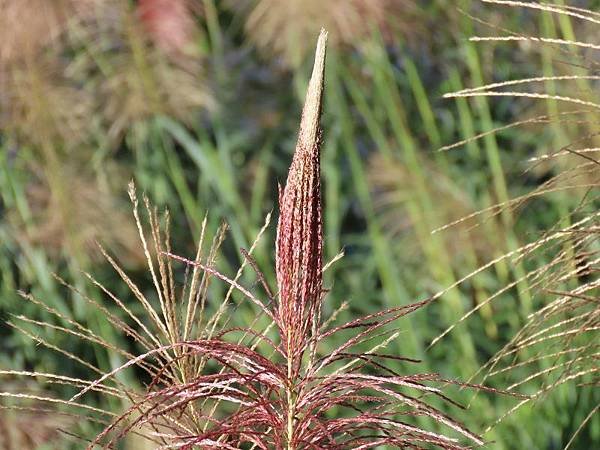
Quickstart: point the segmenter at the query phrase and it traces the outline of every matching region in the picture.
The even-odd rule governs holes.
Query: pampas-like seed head
[[[155,45],[168,54],[179,53],[185,53],[193,44],[193,37],[195,30],[195,23],[187,0],[139,0],[137,7],[137,13],[142,24],[150,36]]]
[[[295,360],[305,349],[308,335],[318,315],[322,288],[322,251],[323,247],[322,214],[320,187],[320,130],[319,123],[323,90],[325,51],[327,33],[322,30],[318,41],[313,72],[308,88],[300,126],[298,140],[285,187],[280,190],[280,213],[277,230],[276,253],[277,282],[279,290],[279,300],[278,315],[281,333],[288,359]]]

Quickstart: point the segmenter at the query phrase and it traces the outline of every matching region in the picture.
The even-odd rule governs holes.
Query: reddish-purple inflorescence
[[[276,246],[276,264],[279,299],[277,314],[281,336],[287,357],[293,361],[293,368],[297,371],[298,359],[306,348],[307,341],[320,309],[322,285],[323,251],[322,210],[320,187],[320,129],[319,122],[322,98],[324,72],[325,50],[327,34],[323,31],[319,38],[314,66],[305,101],[297,144],[285,187],[280,189],[280,214],[278,222]]]

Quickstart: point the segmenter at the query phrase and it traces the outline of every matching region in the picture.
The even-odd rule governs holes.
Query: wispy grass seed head
[[[414,11],[416,3],[412,0],[371,0],[367,1],[357,0],[289,0],[285,1],[275,0],[247,0],[231,2],[233,9],[247,9],[246,30],[251,40],[262,50],[282,57],[287,66],[298,67],[310,53],[312,36],[316,35],[321,27],[326,28],[330,34],[330,41],[334,46],[349,45],[356,46],[376,28],[383,29],[387,24],[387,19],[392,16],[396,25],[400,24],[401,31],[410,30],[412,23],[407,19]]]

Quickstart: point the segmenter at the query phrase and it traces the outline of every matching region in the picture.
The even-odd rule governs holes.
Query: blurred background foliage
[[[330,309],[348,299],[350,314],[406,304],[447,289],[437,302],[400,323],[403,334],[391,351],[423,360],[419,371],[436,371],[446,377],[467,380],[517,333],[529,313],[546,299],[533,295],[523,274],[551,258],[544,253],[513,263],[503,259],[463,283],[455,284],[482,265],[537,238],[578,206],[586,189],[559,191],[498,212],[490,207],[536,190],[564,168],[578,165],[574,158],[543,160],[530,171],[528,160],[561,148],[578,137],[594,135],[598,120],[526,124],[440,151],[444,146],[516,121],[568,112],[564,105],[525,98],[442,98],[445,93],[499,81],[572,71],[573,65],[561,64],[562,54],[530,41],[476,43],[467,38],[512,29],[524,35],[599,41],[599,25],[577,25],[572,18],[517,8],[503,8],[469,0],[225,0],[0,0],[0,304],[1,368],[84,374],[89,369],[40,344],[44,340],[109,370],[121,361],[118,356],[53,329],[32,330],[14,315],[23,315],[61,325],[54,316],[17,296],[17,289],[28,291],[68,317],[81,321],[118,346],[134,345],[113,330],[107,320],[51,275],[56,273],[86,295],[99,300],[103,295],[86,277],[87,271],[126,300],[132,296],[97,248],[97,241],[150,293],[151,283],[125,191],[129,178],[160,208],[169,208],[174,252],[191,258],[206,214],[210,238],[225,221],[230,230],[217,264],[222,272],[232,274],[243,258],[237,249],[249,247],[269,211],[276,209],[277,183],[283,181],[291,158],[315,40],[321,26],[330,31],[322,160],[327,260],[345,248],[345,257],[327,272]],[[597,390],[565,386],[545,398],[516,410],[485,435],[493,448],[563,448],[585,416],[600,400]],[[455,392],[452,396],[470,408],[459,415],[476,433],[496,421],[517,402],[509,396]],[[30,436],[13,437],[4,448],[34,448],[46,439],[46,448],[60,448],[50,424]],[[273,286],[273,225],[254,255]],[[589,449],[600,446],[600,422],[592,419],[570,448]],[[505,287],[494,301],[485,305],[429,349],[432,340],[477,305]],[[31,419],[25,411],[0,414],[0,428]],[[438,233],[431,231],[488,207],[492,209]],[[216,305],[227,287],[213,283],[210,289]],[[232,320],[247,323],[253,312],[242,308]],[[577,1],[570,4],[598,10],[597,2]],[[593,85],[582,83],[577,88],[593,97]],[[589,186],[597,182],[597,170],[587,172]],[[500,389],[508,384],[501,378],[489,383]],[[561,86],[546,83],[545,89],[560,92]],[[524,367],[521,379],[539,369]],[[17,381],[2,377],[3,388]],[[581,57],[597,59],[597,50]],[[144,448],[142,443],[130,443],[128,448]],[[49,391],[66,388],[48,384]]]

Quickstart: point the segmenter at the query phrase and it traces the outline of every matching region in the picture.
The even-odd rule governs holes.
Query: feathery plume
[[[168,54],[175,53],[184,53],[193,43],[193,35],[195,31],[195,23],[187,0],[139,0],[137,7],[137,14],[145,29],[149,34],[155,45]]]
[[[297,68],[311,52],[310,40],[318,31],[320,27],[326,28],[330,34],[331,44],[336,47],[345,46],[359,46],[375,27],[385,34],[392,29],[410,39],[416,35],[418,21],[413,20],[418,13],[417,3],[413,0],[372,0],[368,1],[358,0],[288,0],[284,2],[277,0],[227,0],[233,11],[246,14],[245,28],[249,38],[258,48],[268,53],[282,57],[285,64]],[[393,21],[387,20],[393,16]]]

